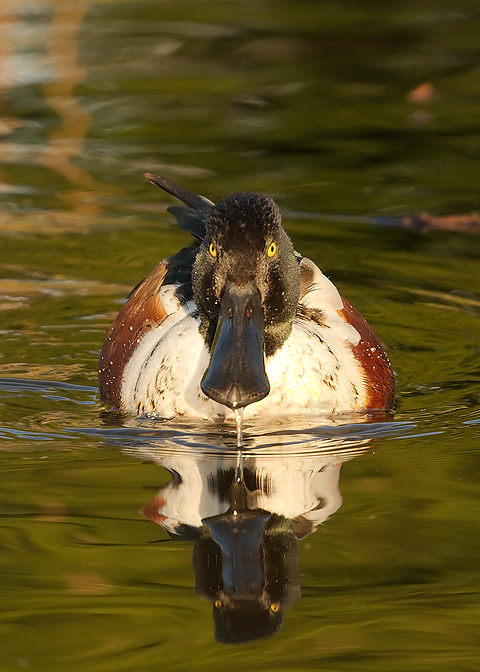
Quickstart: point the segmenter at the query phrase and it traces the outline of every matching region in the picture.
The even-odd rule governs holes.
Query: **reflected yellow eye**
[[[209,252],[211,256],[215,258],[217,255],[217,250],[216,246],[212,243],[210,243],[209,246]]]
[[[272,242],[268,248],[267,251],[267,256],[271,258],[272,257],[276,254],[277,248],[276,243],[274,242]]]
[[[214,606],[218,609],[222,607],[222,601],[218,599],[216,601],[215,599]]]
[[[270,604],[270,609],[273,613],[277,613],[279,611],[280,607],[279,603],[277,602]]]

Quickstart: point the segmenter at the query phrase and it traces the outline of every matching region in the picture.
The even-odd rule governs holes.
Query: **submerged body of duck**
[[[313,262],[297,253],[283,228],[278,207],[272,199],[258,193],[234,194],[215,203],[193,194],[166,178],[147,175],[150,180],[186,204],[169,208],[182,228],[193,234],[195,242],[172,257],[164,260],[135,288],[112,325],[100,355],[99,384],[101,400],[124,412],[165,417],[185,416],[211,418],[233,415],[233,409],[244,408],[249,415],[311,411],[324,414],[391,408],[394,394],[393,374],[386,353],[369,324],[341,295]]]

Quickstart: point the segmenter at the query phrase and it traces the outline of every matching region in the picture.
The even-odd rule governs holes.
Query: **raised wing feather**
[[[185,188],[171,180],[165,177],[146,173],[145,177],[152,183],[183,202],[187,207],[176,205],[170,206],[167,210],[174,215],[180,228],[192,234],[197,240],[202,241],[205,236],[205,218],[210,209],[213,205],[213,202],[202,196],[194,194]]]

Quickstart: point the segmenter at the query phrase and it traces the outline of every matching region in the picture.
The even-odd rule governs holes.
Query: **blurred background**
[[[376,1],[248,0],[2,0],[0,7],[0,463],[1,471],[1,670],[32,669],[152,670],[167,662],[175,669],[244,669],[245,663],[266,669],[383,670],[477,670],[478,660],[478,504],[480,417],[480,239],[478,235],[480,130],[480,9],[477,0]],[[143,491],[165,486],[170,477],[161,460],[134,454],[141,437],[185,445],[226,447],[202,427],[164,430],[104,412],[96,395],[97,358],[107,330],[128,291],[158,263],[188,241],[165,210],[173,201],[144,180],[144,171],[165,175],[214,200],[234,191],[262,191],[277,200],[296,248],[312,258],[371,323],[388,349],[396,374],[398,399],[395,417],[377,432],[375,450],[343,467],[343,508],[300,546],[303,598],[287,612],[284,630],[268,643],[248,645],[246,658],[214,641],[209,607],[195,596],[190,544],[169,542],[168,535],[136,512],[151,496]],[[270,430],[253,427],[251,433],[262,447]]]

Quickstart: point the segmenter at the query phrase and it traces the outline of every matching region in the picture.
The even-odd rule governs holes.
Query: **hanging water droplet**
[[[234,412],[236,424],[237,442],[237,447],[241,448],[243,444],[243,412],[244,408],[243,407],[239,408],[234,408]]]

